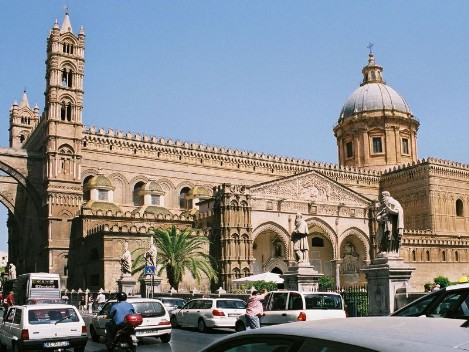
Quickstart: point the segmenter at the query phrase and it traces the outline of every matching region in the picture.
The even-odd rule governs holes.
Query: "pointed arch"
[[[338,240],[336,232],[325,222],[321,219],[316,217],[312,217],[304,220],[306,221],[309,229],[313,226],[315,226],[322,230],[323,234],[330,242],[332,246],[334,257],[338,258]]]
[[[342,247],[342,243],[348,236],[352,236],[357,238],[361,243],[365,249],[365,255],[366,255],[365,259],[368,263],[371,259],[370,258],[370,243],[368,235],[358,228],[354,227],[352,227],[347,229],[340,235],[338,248]]]

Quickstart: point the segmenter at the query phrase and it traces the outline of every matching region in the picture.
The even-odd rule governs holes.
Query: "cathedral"
[[[46,80],[44,111],[30,107],[26,93],[10,107],[9,148],[0,148],[0,169],[5,173],[0,191],[0,200],[8,209],[8,248],[10,261],[16,264],[18,273],[41,271],[59,273],[66,288],[115,291],[120,277],[120,258],[126,246],[134,257],[148,248],[152,230],[174,226],[180,229],[191,228],[194,236],[208,236],[211,244],[205,249],[218,261],[219,285],[228,291],[234,288],[233,279],[264,272],[284,273],[295,260],[291,239],[296,214],[300,213],[308,225],[309,262],[321,275],[333,277],[338,287],[367,283],[363,271],[378,252],[376,215],[382,191],[387,191],[400,202],[404,211],[404,227],[399,254],[414,270],[411,280],[412,290],[422,291],[424,285],[440,274],[454,281],[469,271],[469,189],[469,165],[435,158],[418,159],[417,136],[420,123],[403,97],[385,82],[382,69],[370,50],[360,86],[345,101],[332,131],[337,141],[338,165],[157,137],[143,133],[127,133],[117,129],[94,128],[90,118],[83,122],[85,65],[85,30],[74,31],[68,13],[62,23],[54,22],[47,39],[45,76]],[[179,288],[207,291],[215,287],[209,282],[195,283],[187,276]],[[170,290],[163,275],[162,290]]]

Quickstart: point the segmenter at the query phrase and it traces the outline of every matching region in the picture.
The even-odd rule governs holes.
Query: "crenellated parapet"
[[[110,221],[106,223],[101,223],[91,228],[86,231],[86,236],[89,236],[100,233],[106,233],[125,234],[123,235],[132,234],[139,235],[151,233],[156,230],[163,227],[153,224],[147,224],[149,223],[135,225],[129,224],[124,224],[120,226],[116,225],[116,222]],[[205,235],[205,231],[200,229],[192,229],[192,235],[197,236],[201,235]],[[164,228],[168,227],[165,224]]]
[[[145,134],[117,131],[92,126],[84,131],[83,144],[83,150],[95,150],[100,152],[111,151],[134,156],[152,156],[161,160],[176,161],[192,164],[239,170],[244,171],[273,174],[290,175],[314,169],[320,171],[330,177],[337,179],[347,179],[366,182],[378,182],[381,172],[327,163],[325,163],[290,157],[273,155],[260,152],[241,150],[220,146],[216,146],[168,138],[152,136]]]
[[[106,208],[88,208],[84,207],[82,210],[82,216],[92,216],[112,218],[108,221],[131,220],[139,220],[141,219],[150,221],[154,220],[159,221],[176,221],[191,222],[195,219],[194,215],[186,214],[177,215],[177,214],[146,213],[140,214],[139,212],[123,211]]]

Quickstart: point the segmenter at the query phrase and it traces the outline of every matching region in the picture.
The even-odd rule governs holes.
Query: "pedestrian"
[[[86,301],[85,296],[81,296],[79,306],[80,311],[83,312],[85,311],[86,303]]]
[[[103,306],[106,301],[106,298],[103,292],[101,291],[100,291],[98,296],[97,297],[98,310],[101,310]]]
[[[4,313],[4,318],[5,318],[8,308],[14,305],[14,295],[13,291],[10,291],[8,295],[3,299]]]
[[[251,297],[248,299],[245,317],[246,319],[246,329],[253,329],[260,328],[260,318],[263,313],[263,306],[261,301],[264,299],[268,292],[265,288],[261,292],[253,291]]]
[[[92,295],[90,293],[88,300],[88,311],[91,315],[93,311],[93,307],[94,301]]]

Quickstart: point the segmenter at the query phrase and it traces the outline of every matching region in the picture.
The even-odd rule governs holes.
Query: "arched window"
[[[86,177],[83,182],[83,187],[84,191],[83,196],[83,201],[87,201],[90,200],[90,191],[89,189],[85,190],[86,187],[85,187],[90,179],[94,176],[91,175],[87,177]]]
[[[430,261],[430,253],[427,249],[426,254],[426,261]]]
[[[140,193],[140,192],[143,186],[144,186],[144,182],[137,182],[139,183],[135,184],[133,192],[133,204],[136,206],[140,206],[144,204],[143,194],[142,196]]]
[[[459,260],[459,254],[456,250],[454,253],[454,259],[457,263]]]
[[[311,241],[312,247],[324,247],[324,240],[322,238],[318,237],[313,237]]]
[[[179,200],[180,208],[183,209],[192,209],[192,199],[188,199],[188,196],[190,189],[189,187],[185,187],[180,191]]]
[[[444,251],[442,251],[442,261],[446,261],[446,252]]]
[[[464,208],[463,201],[461,199],[457,199],[456,202],[456,215],[460,217],[464,216]]]
[[[412,261],[416,261],[416,251],[414,250],[412,250]]]
[[[69,101],[68,103],[63,102],[61,106],[61,120],[64,121],[71,121],[72,109],[72,105]]]
[[[72,88],[73,71],[71,70],[67,70],[65,67],[62,71],[62,87],[65,87]]]

